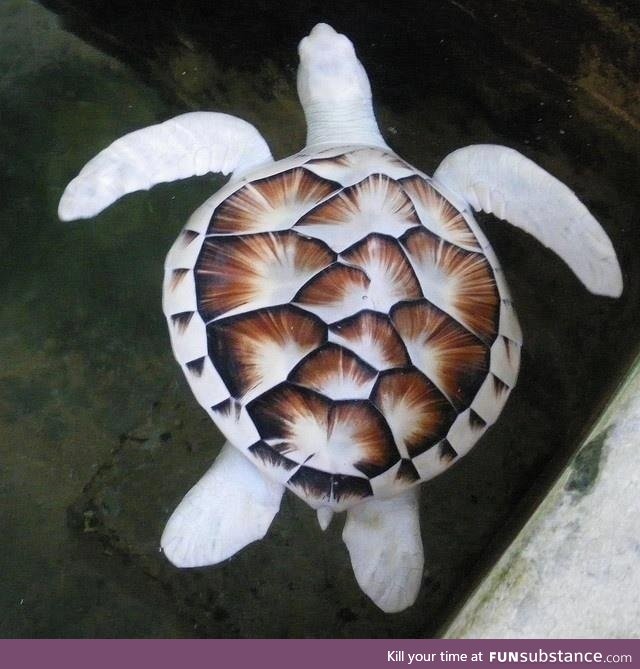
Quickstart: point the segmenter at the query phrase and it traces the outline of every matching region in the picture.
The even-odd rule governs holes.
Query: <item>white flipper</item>
[[[622,275],[613,246],[603,229],[570,189],[533,162],[513,149],[494,145],[474,145],[454,151],[444,159],[434,174],[435,181],[462,198],[476,210],[483,210],[509,222],[532,235],[562,258],[592,293],[618,298],[622,291]]]
[[[285,487],[269,480],[240,452],[227,442],[212,466],[207,472],[185,496],[168,521],[161,539],[161,547],[167,558],[178,567],[195,567],[215,564],[229,558],[248,544],[264,537],[274,517],[278,511]]]
[[[342,537],[348,549],[357,583],[379,608],[388,613],[402,611],[414,603],[420,589],[424,564],[423,548],[419,524],[418,497],[418,486],[398,496],[381,500],[372,500],[356,505],[348,510]]]
[[[60,201],[58,212],[60,219],[65,221],[94,216],[125,194],[138,190],[147,190],[156,184],[214,172],[241,174],[252,168],[273,160],[267,144],[255,127],[240,119],[226,114],[210,112],[194,112],[181,115],[161,123],[128,134],[115,141],[86,164],[77,177],[69,183]]]

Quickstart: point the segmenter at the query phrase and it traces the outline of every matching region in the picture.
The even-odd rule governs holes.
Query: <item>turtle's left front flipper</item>
[[[60,219],[65,221],[94,216],[124,195],[139,190],[147,190],[156,184],[214,172],[241,174],[252,168],[273,161],[268,145],[255,127],[241,119],[226,114],[211,112],[193,112],[178,116],[162,123],[138,130],[121,137],[87,163],[75,179],[69,183],[60,201],[58,212]]]
[[[562,258],[587,288],[594,294],[617,297],[622,293],[622,276],[616,254],[609,238],[596,220],[570,189],[526,157],[512,149],[494,145],[474,145],[454,151],[444,159],[434,174],[435,185],[441,185],[450,192],[443,195],[457,196],[476,210],[483,210],[509,222],[532,235]]]

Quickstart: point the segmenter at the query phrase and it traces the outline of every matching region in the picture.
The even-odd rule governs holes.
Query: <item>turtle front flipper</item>
[[[494,145],[473,145],[453,152],[444,159],[434,174],[435,186],[440,185],[452,192],[442,194],[460,197],[475,210],[483,210],[509,222],[532,235],[562,258],[591,293],[618,298],[622,291],[622,277],[616,254],[608,237],[597,221],[569,188],[526,157],[512,149]]]
[[[400,612],[414,603],[420,589],[424,564],[423,546],[419,527],[418,487],[413,487],[401,495],[381,500],[372,499],[352,507],[348,511],[342,537],[348,549],[356,580],[361,588],[381,610],[387,613]]]
[[[58,212],[60,219],[65,221],[94,216],[124,195],[139,190],[147,190],[156,184],[214,172],[241,174],[252,168],[273,160],[266,142],[254,126],[238,118],[226,114],[210,112],[192,112],[175,117],[162,123],[138,130],[121,137],[87,163],[75,179],[68,184],[60,201]]]
[[[250,543],[263,538],[279,508],[285,487],[268,479],[238,450],[227,442],[212,466],[207,472],[186,495],[170,517],[161,539],[161,547],[167,558],[177,567],[197,567],[215,564],[230,557]]]

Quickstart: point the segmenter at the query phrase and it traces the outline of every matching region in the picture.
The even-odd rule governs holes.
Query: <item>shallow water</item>
[[[524,518],[577,443],[637,349],[640,275],[638,248],[640,114],[632,77],[638,22],[621,3],[543,3],[555,20],[549,24],[540,10],[503,10],[504,3],[442,2],[424,12],[421,3],[395,2],[393,7],[366,11],[368,4],[286,3],[270,9],[265,3],[180,3],[181,10],[151,2],[91,4],[49,1],[66,19],[29,0],[5,0],[0,6],[0,109],[0,153],[5,195],[1,202],[3,303],[0,312],[0,517],[5,549],[0,555],[0,636],[266,636],[432,636]],[[322,534],[311,509],[288,496],[268,536],[219,567],[184,572],[170,567],[156,549],[163,524],[180,497],[207,467],[220,445],[220,437],[192,398],[170,353],[159,302],[163,257],[188,214],[223,182],[215,176],[127,197],[95,220],[61,225],[54,214],[63,187],[91,155],[123,133],[193,108],[214,109],[238,114],[260,127],[278,157],[294,152],[304,140],[303,119],[295,98],[295,45],[320,18],[351,35],[371,77],[383,132],[398,154],[428,172],[453,148],[482,141],[508,144],[526,153],[571,185],[603,223],[618,250],[626,281],[624,297],[617,302],[588,295],[562,263],[525,234],[491,218],[482,219],[509,281],[525,335],[520,381],[497,425],[458,466],[422,488],[423,528],[428,569],[417,604],[393,617],[380,613],[356,587],[341,538],[341,518]]]

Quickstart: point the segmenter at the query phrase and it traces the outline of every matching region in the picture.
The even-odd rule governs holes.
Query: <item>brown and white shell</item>
[[[165,265],[164,304],[174,352],[198,401],[228,439],[268,476],[282,483],[314,507],[327,506],[339,511],[372,496],[387,497],[439,474],[467,452],[498,417],[517,378],[522,337],[502,273],[490,245],[469,212],[457,210],[430,179],[387,150],[355,147],[297,156],[275,163],[223,189],[195,212],[170,251]]]

